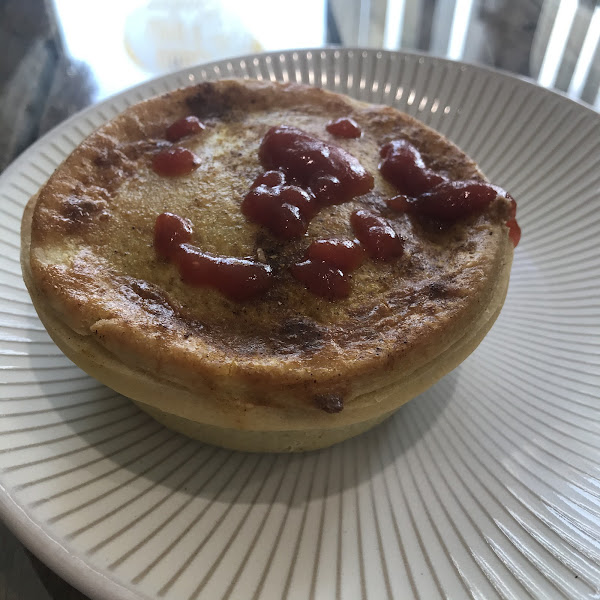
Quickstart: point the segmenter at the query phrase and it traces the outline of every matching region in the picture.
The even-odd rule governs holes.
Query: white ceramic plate
[[[159,79],[94,106],[56,128],[22,155],[0,178],[0,506],[3,518],[22,540],[51,567],[94,599],[293,598],[388,598],[597,598],[600,588],[600,116],[592,110],[521,80],[485,69],[418,55],[358,50],[317,50],[265,55],[216,63]],[[247,455],[204,446],[163,429],[129,402],[76,369],[55,347],[37,318],[21,279],[18,256],[20,218],[25,202],[84,136],[134,102],[189,83],[227,75],[301,81],[400,108],[438,129],[478,161],[492,180],[508,189],[518,201],[523,238],[516,252],[509,295],[501,317],[479,349],[460,367],[377,429],[332,449],[299,456]]]

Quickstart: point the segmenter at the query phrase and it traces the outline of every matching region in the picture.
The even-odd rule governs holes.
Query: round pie
[[[302,451],[328,446],[364,431],[380,422],[462,362],[478,345],[499,315],[506,294],[514,246],[514,202],[500,189],[488,185],[474,162],[441,135],[393,108],[365,104],[309,86],[248,81],[205,82],[137,104],[89,136],[56,171],[25,210],[22,231],[22,268],[35,308],[55,343],[82,369],[125,396],[166,426],[211,444],[248,451]],[[357,261],[344,262],[340,248]],[[473,204],[482,188],[488,195]]]

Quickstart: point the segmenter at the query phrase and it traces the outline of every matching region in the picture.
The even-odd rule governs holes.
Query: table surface
[[[174,69],[204,61],[259,51],[338,44],[418,51],[499,68],[537,80],[540,85],[555,88],[600,110],[600,5],[593,0],[431,0],[406,3],[393,0],[307,0],[297,7],[275,0],[208,2],[193,10],[184,0],[106,0],[102,3],[72,2],[65,0],[0,0],[0,172],[37,138],[75,112],[125,88]],[[43,565],[0,522],[0,600],[81,600],[86,598]],[[202,45],[175,44],[171,33],[183,24]],[[295,22],[293,33],[275,25]],[[255,19],[257,13],[271,15],[268,20]],[[254,7],[252,13],[242,9],[246,4]],[[206,36],[207,27],[218,35]]]

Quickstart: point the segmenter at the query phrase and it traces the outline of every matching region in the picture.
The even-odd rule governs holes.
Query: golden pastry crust
[[[383,201],[396,193],[377,171],[379,146],[400,137],[410,140],[421,152],[427,165],[455,179],[484,179],[474,163],[441,135],[393,108],[367,105],[318,89],[291,84],[223,81],[180,90],[136,105],[94,133],[64,162],[29,206],[23,221],[23,271],[36,308],[55,340],[75,362],[112,387],[142,403],[173,427],[186,430],[177,420],[233,432],[331,432],[310,443],[277,442],[265,448],[256,442],[227,443],[205,432],[190,434],[241,449],[304,449],[336,442],[342,431],[357,432],[362,422],[379,421],[459,363],[481,340],[503,306],[513,252],[506,225],[508,202],[499,196],[485,212],[441,231],[429,229],[411,217],[391,212]],[[271,125],[292,125],[346,149],[375,177],[374,190],[345,204],[324,208],[310,224],[306,238],[282,243],[241,215],[240,202],[262,169],[258,159],[259,142]],[[346,300],[331,302],[314,296],[290,276],[287,267],[301,258],[311,240],[334,237],[353,238],[348,218],[355,209],[371,207],[388,217],[405,241],[405,253],[399,260],[387,262],[368,261],[353,274],[353,291]],[[175,266],[158,258],[152,245],[155,218],[166,210],[191,219],[194,226],[194,243],[206,251],[228,256],[266,256],[278,280],[266,295],[240,305],[212,289],[191,287],[181,282]],[[188,177],[162,178],[150,169],[151,154],[165,144],[165,130],[173,121],[190,114],[196,114],[206,126],[205,132],[177,143],[199,155],[202,165]],[[350,116],[363,128],[361,139],[336,139],[324,130],[328,120]],[[320,408],[332,399],[343,401],[343,411],[331,415]]]

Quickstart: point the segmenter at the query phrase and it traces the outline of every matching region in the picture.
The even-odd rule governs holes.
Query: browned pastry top
[[[209,379],[232,375],[242,381],[263,382],[267,388],[285,385],[301,390],[307,387],[324,398],[342,393],[347,379],[380,370],[399,369],[408,373],[433,358],[463,335],[485,307],[509,249],[506,226],[507,200],[498,197],[485,212],[442,229],[389,209],[384,201],[396,192],[378,173],[379,148],[392,139],[407,138],[419,149],[427,165],[453,179],[484,179],[474,162],[439,134],[393,108],[367,105],[313,87],[256,82],[222,81],[184,89],[135,105],[88,137],[54,174],[38,196],[31,229],[31,270],[36,289],[48,307],[74,331],[94,339],[128,365],[193,389],[195,378]],[[264,170],[258,159],[258,148],[269,127],[291,125],[347,150],[376,178],[373,190],[342,205],[326,207],[311,221],[307,235],[291,241],[281,241],[245,218],[239,207],[255,178]],[[387,262],[368,260],[352,274],[352,291],[347,299],[332,302],[312,294],[289,274],[289,266],[301,259],[311,240],[336,237],[354,239],[349,217],[354,210],[367,207],[386,217],[405,242],[401,258]],[[168,211],[189,219],[194,226],[193,244],[210,253],[267,261],[277,281],[266,294],[241,304],[210,288],[192,287],[182,282],[174,265],[158,257],[153,246],[153,228],[158,214]],[[202,162],[190,175],[172,178],[159,176],[151,168],[152,155],[168,144],[164,135],[169,124],[192,113],[206,125],[201,133],[176,143],[192,150]],[[363,129],[360,139],[333,137],[325,128],[329,120],[350,116]]]

